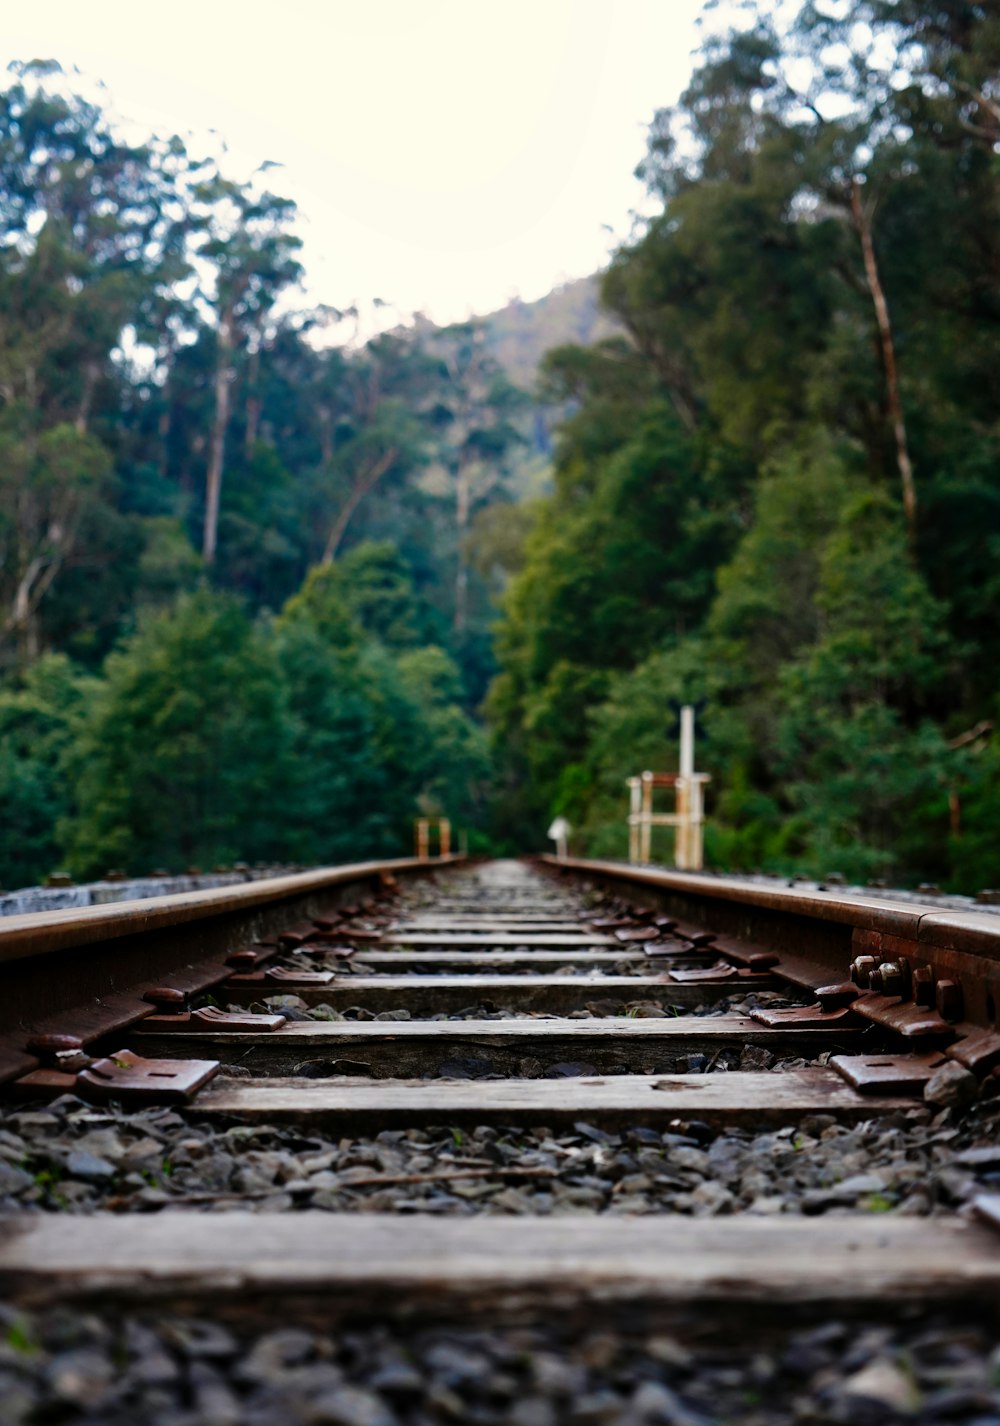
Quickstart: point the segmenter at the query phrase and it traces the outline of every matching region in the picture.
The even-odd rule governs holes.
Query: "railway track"
[[[0,920],[5,995],[0,1013],[0,1287],[7,1338],[0,1365],[11,1421],[328,1422],[357,1426],[462,1420],[544,1426],[560,1421],[996,1420],[994,1337],[1000,1280],[1000,1148],[999,923],[995,917],[584,862],[460,864],[374,863],[159,899]]]

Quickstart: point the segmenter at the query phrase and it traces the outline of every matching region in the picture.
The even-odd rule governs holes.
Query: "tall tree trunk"
[[[322,564],[327,565],[333,562],[350,520],[361,501],[374,487],[395,461],[399,453],[398,448],[392,447],[362,473],[349,494],[330,530],[322,558]]]
[[[18,662],[21,667],[25,667],[36,659],[38,651],[38,636],[35,609],[32,599],[33,586],[45,567],[43,558],[39,556],[32,560],[22,572],[15,591],[10,613],[4,623],[3,633],[14,635],[18,652]]]
[[[66,523],[52,522],[47,533],[51,548],[48,553],[39,553],[27,560],[20,574],[9,613],[0,628],[0,633],[13,635],[16,641],[21,665],[26,666],[38,658],[41,645],[38,612],[42,600],[59,573],[69,552],[75,531],[75,519],[67,517]]]
[[[225,441],[230,409],[232,372],[230,362],[233,345],[233,320],[231,312],[224,312],[220,317],[217,339],[217,353],[214,386],[214,414],[206,479],[206,495],[202,555],[207,566],[214,563],[217,545],[217,535],[225,452]]]
[[[75,428],[78,434],[82,435],[86,433],[94,396],[101,370],[100,364],[97,360],[90,359],[84,363],[84,384],[74,423]]]
[[[916,543],[917,501],[912,464],[909,456],[905,423],[899,391],[895,351],[888,306],[880,278],[872,239],[871,226],[862,201],[861,186],[856,178],[852,180],[850,197],[852,218],[861,244],[868,287],[874,307],[885,374],[888,413],[893,433],[905,515],[911,544]]]

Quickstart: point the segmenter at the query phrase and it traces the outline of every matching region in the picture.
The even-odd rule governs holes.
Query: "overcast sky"
[[[307,272],[305,301],[342,306],[381,297],[402,314],[421,309],[441,322],[500,307],[515,294],[531,301],[565,278],[584,275],[602,265],[614,236],[623,237],[644,194],[631,174],[644,151],[645,129],[655,109],[676,100],[690,72],[700,0],[387,0],[267,0],[174,0],[168,5],[140,5],[131,0],[46,0],[41,6],[5,6],[0,44],[1,59],[53,58],[107,84],[115,110],[142,132],[194,134],[215,129],[227,143],[230,175],[244,178],[264,159],[285,165],[268,177],[272,188],[299,203]]]

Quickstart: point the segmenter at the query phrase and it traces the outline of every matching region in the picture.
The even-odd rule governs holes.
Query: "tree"
[[[18,683],[0,689],[0,804],[4,808],[0,826],[0,885],[15,888],[36,884],[60,865],[59,825],[74,810],[64,766],[79,732],[94,685],[76,671],[65,656],[56,654],[39,659]]]
[[[398,600],[373,599],[372,583],[365,590],[339,564],[314,567],[300,592],[287,603],[278,622],[279,651],[288,689],[294,728],[292,790],[297,813],[293,833],[296,848],[309,847],[305,859],[357,860],[369,855],[394,854],[408,844],[411,822],[431,764],[443,756],[425,705],[412,693],[395,655],[374,635],[375,625],[391,637],[406,634],[400,625]],[[372,567],[369,552],[360,546],[355,568]],[[370,626],[365,630],[352,611],[351,601]]]
[[[942,612],[909,558],[905,526],[883,493],[864,492],[846,500],[821,553],[815,603],[820,622],[815,640],[779,672],[776,765],[800,831],[803,860],[821,875],[833,865],[851,876],[898,875],[897,847],[932,786],[948,776],[945,740],[929,719],[948,669]]]
[[[507,379],[488,346],[485,328],[481,322],[470,322],[445,329],[435,344],[447,376],[434,415],[438,430],[437,457],[453,485],[457,555],[454,591],[453,627],[460,634],[466,629],[469,613],[468,536],[475,505],[502,490],[508,456],[523,439],[515,419],[526,403],[524,394]]]
[[[286,789],[291,733],[280,671],[269,643],[230,599],[203,591],[182,597],[170,612],[146,617],[138,629],[109,659],[70,760],[77,806],[64,832],[70,867],[78,875],[98,874],[111,864],[139,874],[161,864],[173,868],[279,857],[286,839]]]
[[[67,563],[88,505],[98,499],[110,472],[110,457],[97,440],[65,423],[37,435],[0,434],[0,588],[3,592],[3,612],[0,621],[0,648],[7,642],[23,666],[39,656],[38,615],[40,604]]]
[[[105,494],[112,458],[94,427],[112,387],[112,355],[126,327],[142,328],[167,285],[184,276],[184,216],[174,201],[176,172],[184,151],[176,144],[125,145],[113,136],[100,110],[71,93],[56,64],[15,65],[16,80],[0,97],[0,411],[0,438],[4,451],[4,488],[0,494],[0,580],[5,586],[0,637],[14,641],[22,663],[40,650],[39,614],[43,600],[70,563],[88,505]]]
[[[329,564],[337,557],[349,526],[359,508],[390,475],[398,482],[425,461],[426,403],[434,364],[415,338],[399,333],[388,333],[372,341],[345,364],[340,358],[332,358],[333,371],[341,377],[347,400],[333,433],[326,433],[323,480],[333,497],[335,511],[323,546],[322,561]]]
[[[73,94],[55,62],[37,62],[12,66],[17,80],[0,96],[0,225],[3,231],[3,287],[8,319],[0,391],[6,405],[21,401],[47,425],[69,420],[83,434],[93,418],[97,391],[125,325],[145,328],[170,286],[186,277],[187,218],[176,191],[187,157],[178,139],[135,146],[120,142],[97,107]]]
[[[433,613],[415,591],[410,567],[398,550],[390,542],[363,542],[353,547],[338,563],[340,583],[346,605],[364,632],[392,650],[407,650],[434,640],[435,633]]]
[[[212,270],[212,291],[206,298],[214,313],[215,355],[213,386],[213,411],[206,476],[202,552],[205,563],[212,566],[216,555],[220,505],[230,413],[234,355],[244,349],[254,360],[268,335],[270,315],[281,292],[300,277],[301,267],[295,256],[302,241],[288,231],[296,205],[250,183],[235,183],[216,172],[193,186],[197,215],[206,232],[197,247],[197,258]]]
[[[441,648],[432,645],[400,653],[396,665],[400,686],[412,705],[418,710],[425,737],[426,755],[420,767],[419,810],[426,815],[446,816],[465,825],[481,826],[485,807],[490,768],[485,733],[462,708],[462,679],[455,661]]]
[[[680,104],[655,116],[643,177],[662,206],[614,256],[601,292],[627,337],[549,355],[547,381],[574,404],[557,435],[555,495],[539,504],[507,590],[497,642],[500,670],[488,702],[498,750],[497,825],[536,837],[543,816],[566,811],[595,849],[618,847],[620,782],[634,757],[671,758],[655,719],[658,699],[708,700],[711,851],[734,866],[948,876],[960,853],[955,799],[981,820],[982,782],[961,738],[992,723],[1000,638],[995,606],[1000,497],[997,491],[1000,267],[995,144],[999,31],[990,5],[851,2],[800,4],[780,30],[774,9],[744,5],[737,28],[710,37]]]

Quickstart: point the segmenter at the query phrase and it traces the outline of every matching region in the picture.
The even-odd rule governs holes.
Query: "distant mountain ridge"
[[[595,274],[560,285],[536,301],[528,303],[515,298],[504,307],[477,319],[484,325],[491,350],[509,378],[516,384],[530,390],[535,383],[541,358],[547,350],[569,343],[589,345],[613,335],[620,330],[611,316],[601,309],[599,302],[600,274]]]
[[[548,350],[569,344],[588,346],[622,332],[620,325],[599,306],[600,273],[563,283],[532,303],[514,297],[507,305],[490,313],[473,315],[466,321],[439,326],[423,314],[415,315],[413,329],[431,351],[447,359],[468,344],[470,328],[477,330],[480,349],[496,363],[505,378],[528,395],[530,403],[513,417],[524,442],[509,452],[506,484],[507,494],[520,501],[546,492],[550,488],[553,433],[565,413],[565,406],[546,403],[537,396],[537,383],[541,361]],[[420,478],[422,487],[438,493],[448,481],[433,463]]]

